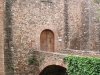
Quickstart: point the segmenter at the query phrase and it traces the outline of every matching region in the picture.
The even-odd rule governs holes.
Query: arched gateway
[[[47,30],[42,31],[40,38],[40,49],[43,51],[47,51],[54,52],[54,34],[51,30],[45,29]]]
[[[48,66],[42,70],[40,74],[38,75],[68,75],[66,71],[66,68],[63,67],[58,65],[50,65]]]

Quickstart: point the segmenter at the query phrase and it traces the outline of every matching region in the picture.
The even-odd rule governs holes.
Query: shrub
[[[28,59],[29,63],[29,64],[33,64],[34,60],[35,60],[34,56],[32,56]]]
[[[100,58],[94,57],[90,57],[82,56],[84,57],[80,56],[66,56],[66,58],[65,56],[63,60],[65,60],[63,61],[67,63],[68,68],[67,72],[68,70],[69,75],[100,75]]]

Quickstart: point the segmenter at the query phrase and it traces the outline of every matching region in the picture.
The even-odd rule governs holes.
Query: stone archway
[[[45,29],[47,30],[43,30],[40,36],[40,50],[45,51],[54,52],[54,34],[51,30]]]
[[[63,67],[58,65],[50,65],[46,67],[41,71],[42,72],[38,75],[68,75],[66,71],[66,68]]]

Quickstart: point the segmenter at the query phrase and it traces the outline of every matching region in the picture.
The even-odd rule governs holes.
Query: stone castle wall
[[[42,2],[39,0],[24,0],[26,1],[19,0],[21,1],[17,0],[12,4],[11,10],[12,10],[11,14],[12,14],[12,31],[13,49],[14,49],[13,54],[13,61],[16,75],[17,74],[33,74],[34,72],[34,68],[31,67],[33,66],[29,66],[28,59],[29,57],[33,55],[33,51],[36,50],[40,50],[39,46],[40,44],[40,35],[43,30],[48,29],[52,30],[56,36],[55,37],[55,46],[56,51],[59,51],[63,49],[64,47],[64,40],[62,40],[62,43],[59,43],[58,40],[59,37],[63,39],[64,35],[64,5],[64,1],[62,0],[55,0],[52,2]]]
[[[16,1],[18,0],[14,1],[11,7],[11,11],[12,22],[11,20],[12,26],[13,44],[15,49],[21,51],[19,50],[28,49],[38,49],[39,51],[40,39],[40,35],[43,30],[48,29],[52,30],[53,31],[56,38],[55,39],[56,49],[55,51],[59,52],[64,49],[68,48],[69,49],[81,50],[85,50],[100,51],[98,50],[99,44],[99,35],[96,33],[99,33],[99,27],[98,14],[97,9],[99,8],[99,4],[95,3],[92,0],[88,1],[82,0],[78,1],[80,0],[73,1],[75,0],[70,1],[68,0],[64,0],[60,1],[54,0],[51,2],[43,2],[38,0],[22,1]],[[59,42],[59,38],[63,39],[61,40],[63,41]],[[94,45],[95,43],[95,47]],[[94,36],[96,37],[93,37]],[[93,39],[95,40],[92,40]]]
[[[46,29],[49,29],[53,31],[56,36],[57,34],[57,38],[55,39],[57,44],[58,44],[57,49],[57,51],[64,48],[64,44],[63,42],[65,41],[62,41],[61,45],[58,41],[59,36],[61,38],[65,37],[64,36],[64,13],[63,15],[64,11],[64,2],[63,0],[61,1],[54,0],[52,3],[48,2],[42,2],[39,0],[31,0],[27,1],[15,1],[17,2],[13,3],[12,8],[12,17],[13,21],[12,19],[13,28],[12,26],[14,37],[13,35],[13,39],[17,39],[13,41],[14,46],[17,48],[22,50],[23,48],[24,47],[28,49],[34,48],[35,49],[41,49],[37,46],[39,45],[38,41],[41,39],[39,38],[42,31]]]
[[[76,50],[83,50],[79,52],[86,51],[100,52],[99,47],[100,47],[99,40],[99,33],[100,27],[99,29],[100,22],[98,19],[98,14],[97,10],[100,6],[99,4],[95,3],[91,0],[52,0],[52,2],[48,2],[46,1],[44,2],[40,0],[7,0],[7,1],[6,5],[10,5],[9,8],[6,9],[6,18],[7,18],[5,22],[6,22],[5,27],[6,28],[10,30],[9,33],[6,29],[6,34],[9,35],[10,32],[10,36],[8,36],[4,39],[7,39],[5,47],[6,47],[5,52],[5,61],[8,61],[9,59],[13,59],[12,60],[10,64],[10,67],[13,66],[15,71],[9,71],[9,65],[6,63],[5,63],[8,67],[6,70],[6,75],[10,75],[14,72],[15,74],[16,75],[20,74],[27,75],[27,74],[31,75],[34,73],[39,72],[38,68],[37,67],[33,65],[29,65],[29,64],[28,60],[30,56],[33,56],[34,52],[34,50],[40,50],[40,35],[42,31],[46,29],[50,29],[54,33],[55,37],[55,52],[63,53],[63,51],[66,55],[68,50],[69,51],[71,50],[73,53],[69,52],[70,55],[71,54],[77,54],[78,51],[74,52],[72,51]],[[36,68],[37,70],[37,71],[33,69]],[[9,56],[6,55],[10,54],[9,55]],[[60,39],[61,41],[58,40]],[[10,8],[10,12],[9,10]]]

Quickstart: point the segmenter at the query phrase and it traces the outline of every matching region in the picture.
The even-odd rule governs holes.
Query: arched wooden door
[[[40,49],[43,51],[47,51],[54,52],[54,33],[50,30],[45,30],[41,33],[40,40]]]

